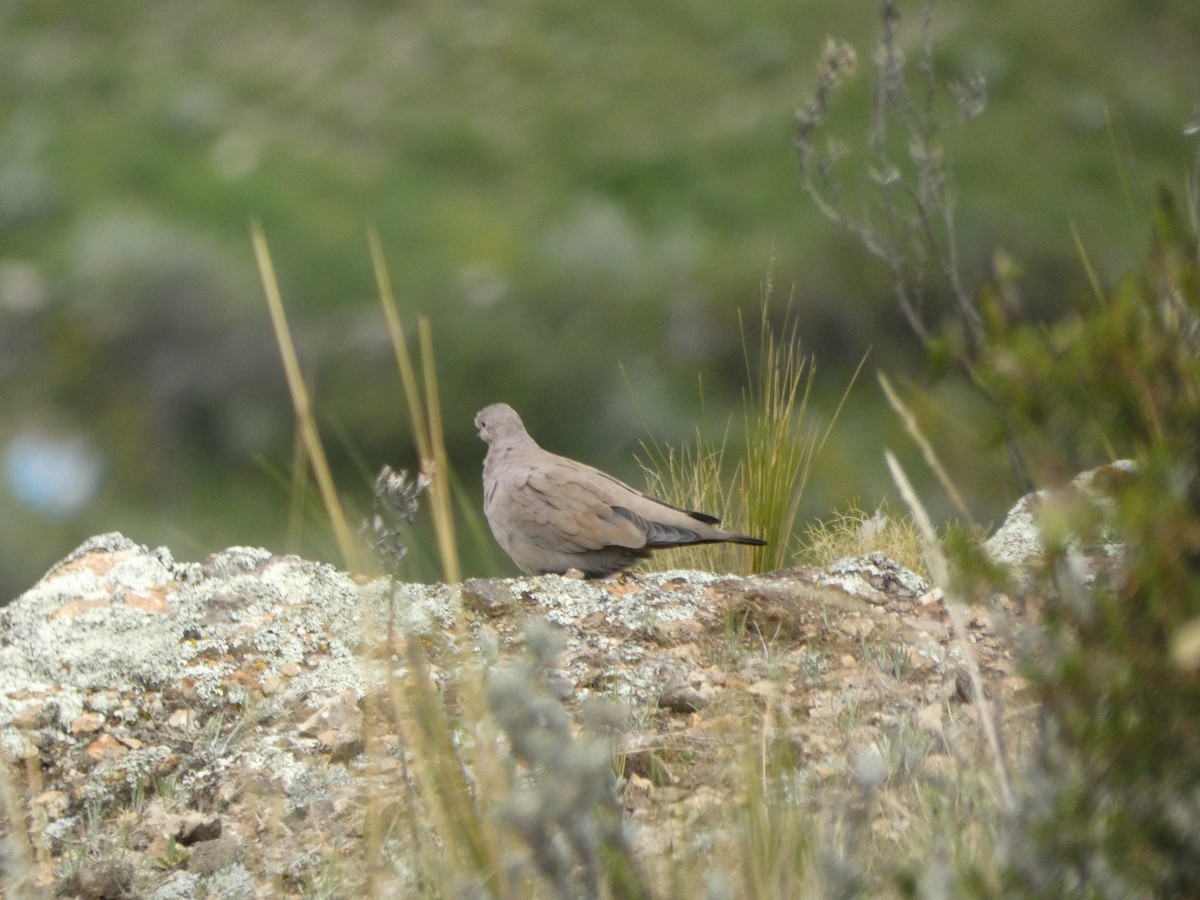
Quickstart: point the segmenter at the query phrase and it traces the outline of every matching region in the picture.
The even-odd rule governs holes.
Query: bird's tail
[[[753,546],[767,546],[768,542],[762,539],[746,535],[740,535],[732,534],[722,539],[725,542]]]

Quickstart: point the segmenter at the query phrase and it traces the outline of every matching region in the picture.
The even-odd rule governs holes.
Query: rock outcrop
[[[532,617],[549,619],[565,639],[551,674],[567,711],[597,697],[619,701],[629,714],[621,745],[621,800],[634,827],[636,851],[652,858],[732,797],[718,772],[724,747],[767,724],[805,778],[841,787],[871,758],[894,767],[879,750],[900,729],[935,735],[917,765],[933,778],[950,768],[953,743],[975,729],[960,653],[941,602],[915,574],[880,556],[842,561],[827,572],[800,568],[747,579],[672,571],[593,583],[552,576],[511,580],[469,580],[459,587],[357,580],[333,567],[259,549],[232,548],[193,564],[110,533],[86,542],[0,614],[0,749],[7,772],[7,868],[19,884],[69,896],[246,897],[296,894],[334,860],[362,858],[366,797],[377,796],[381,779],[404,781],[410,749],[390,717],[377,713],[395,679],[411,678],[408,646],[417,641],[442,692],[449,694],[462,661],[484,656],[493,667],[520,653],[522,628]],[[1007,643],[994,626],[992,609],[969,610],[969,641],[997,699],[1021,690]],[[413,876],[396,863],[396,885]]]

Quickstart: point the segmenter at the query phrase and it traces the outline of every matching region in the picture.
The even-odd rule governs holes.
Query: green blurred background
[[[474,490],[484,449],[470,426],[475,410],[496,399],[513,403],[541,443],[640,481],[634,457],[643,441],[682,442],[697,424],[718,439],[739,407],[746,379],[738,310],[753,334],[766,282],[780,316],[790,300],[805,350],[817,360],[815,413],[826,420],[863,353],[871,357],[813,477],[805,517],[822,516],[856,498],[867,509],[891,494],[881,450],[891,446],[919,477],[922,465],[879,395],[875,369],[929,390],[923,411],[984,523],[997,519],[1017,494],[974,398],[952,379],[932,377],[892,302],[886,274],[818,215],[799,188],[792,115],[811,93],[814,64],[827,34],[857,45],[860,73],[839,92],[838,134],[861,153],[879,11],[870,0],[627,2],[319,2],[6,0],[0,10],[0,603],[22,590],[86,535],[114,529],[188,559],[237,543],[337,560],[315,504],[293,487],[293,423],[247,234],[252,216],[263,222],[342,491],[360,514],[369,506],[369,482],[381,464],[412,468],[416,460],[374,286],[365,233],[378,229],[404,316],[432,320],[449,450],[462,483]],[[1154,189],[1181,186],[1196,147],[1182,132],[1200,92],[1200,5],[1193,0],[1132,0],[1063,4],[948,0],[934,5],[939,80],[984,74],[990,99],[985,115],[948,133],[967,275],[984,278],[998,247],[1019,260],[1027,312],[1052,318],[1086,283],[1073,231],[1104,278],[1114,278],[1142,254]],[[466,575],[511,573],[492,548],[463,535]],[[411,577],[435,578],[423,518],[415,524]],[[905,3],[904,47],[919,50],[921,6]],[[935,512],[948,512],[928,480],[923,488]]]

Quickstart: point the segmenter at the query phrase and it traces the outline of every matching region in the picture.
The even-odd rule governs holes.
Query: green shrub
[[[1050,327],[1006,323],[993,289],[982,302],[988,332],[978,372],[1003,407],[1039,483],[1052,485],[1098,455],[1133,458],[1134,469],[1101,469],[1102,496],[1077,496],[1043,505],[1042,521],[1046,552],[1037,587],[1044,604],[1045,626],[1026,663],[1046,715],[1031,786],[1012,827],[1007,863],[1011,889],[1033,896],[1200,896],[1200,665],[1175,649],[1200,616],[1200,263],[1196,235],[1166,196],[1158,209],[1153,246],[1146,267],[1110,292],[1096,291],[1073,315]],[[1119,548],[1091,571],[1080,565],[1096,546]]]
[[[1038,752],[1013,813],[1004,854],[1006,893],[1034,896],[1200,896],[1200,262],[1194,225],[1164,196],[1158,205],[1151,251],[1143,269],[1112,290],[1103,289],[1089,266],[1093,290],[1072,313],[1047,326],[1023,319],[1013,280],[1015,267],[998,253],[996,281],[977,291],[961,266],[945,137],[953,121],[941,116],[942,84],[934,56],[932,7],[925,5],[922,52],[911,63],[899,45],[900,7],[894,0],[881,0],[882,41],[872,59],[875,93],[866,151],[854,156],[831,137],[830,119],[835,88],[855,71],[856,52],[831,40],[822,56],[815,93],[797,114],[797,145],[804,187],[816,206],[886,266],[899,310],[935,364],[954,363],[994,416],[996,434],[1021,480],[1051,489],[1037,511],[1046,553],[1030,589],[1042,614],[1024,660],[1044,718]],[[959,563],[956,580],[985,595],[997,589],[1012,590],[978,552],[956,540],[949,550]],[[981,80],[967,77],[954,92],[960,122],[980,114],[986,94]],[[1092,481],[1095,492],[1062,490],[1078,470],[1123,458],[1133,459],[1133,467],[1103,467]],[[872,203],[848,203],[857,170]]]

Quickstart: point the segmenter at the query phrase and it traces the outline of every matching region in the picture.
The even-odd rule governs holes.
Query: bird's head
[[[522,421],[516,411],[506,404],[502,403],[496,403],[488,406],[477,413],[474,422],[480,437],[486,443],[491,444],[497,440],[509,437],[526,435]]]

